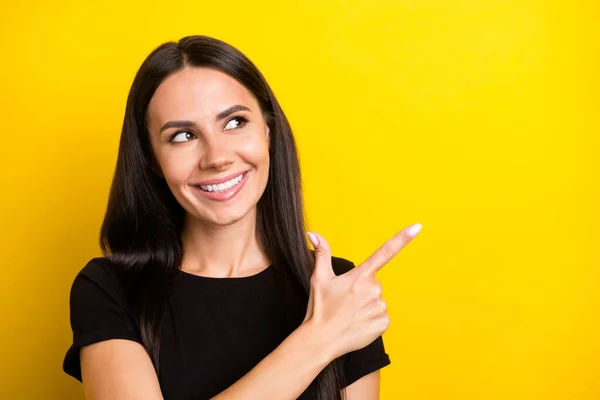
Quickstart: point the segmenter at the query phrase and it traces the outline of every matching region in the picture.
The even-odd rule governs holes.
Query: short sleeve
[[[347,353],[344,357],[344,369],[346,377],[346,387],[363,377],[392,363],[391,362],[389,355],[386,353],[382,336],[376,339],[372,343],[361,349]],[[332,266],[336,275],[340,275],[349,271],[356,266],[351,261],[337,257],[332,257]]]
[[[344,369],[346,377],[346,386],[348,386],[361,378],[392,363],[385,350],[382,335],[375,340],[375,341],[363,348],[349,353],[345,355]]]
[[[94,258],[77,274],[71,287],[69,300],[70,306],[70,322],[73,334],[73,341],[64,358],[63,371],[82,382],[79,354],[81,347],[109,339],[127,339],[142,343],[138,328],[134,320],[126,308],[121,285],[118,276],[109,261],[103,258]]]

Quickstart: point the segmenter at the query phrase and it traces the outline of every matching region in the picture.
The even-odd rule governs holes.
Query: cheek
[[[181,152],[169,152],[161,155],[159,160],[164,176],[168,183],[173,184],[177,184],[186,181],[195,167],[195,161],[194,157],[187,156]]]
[[[268,167],[269,161],[269,150],[267,141],[262,139],[255,139],[253,140],[249,140],[243,143],[238,146],[238,153],[244,158],[246,162],[256,165],[258,167],[264,167],[265,162]]]

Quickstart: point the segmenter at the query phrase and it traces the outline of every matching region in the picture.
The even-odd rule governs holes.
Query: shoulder
[[[122,290],[121,280],[118,268],[106,257],[97,257],[89,260],[80,271],[76,274],[71,287],[71,297],[88,297],[94,293],[100,292],[111,295],[120,295]]]
[[[118,268],[105,257],[90,259],[75,277],[71,287],[69,299],[70,309],[70,321],[73,334],[73,341],[65,356],[63,364],[63,370],[70,375],[81,381],[81,375],[79,351],[84,346],[110,339],[129,339],[143,344],[136,321],[130,311],[124,296],[123,286],[119,277]]]
[[[118,277],[117,271],[114,265],[108,258],[104,257],[97,257],[90,259],[78,273],[76,277],[82,276],[90,278],[103,279],[110,278],[114,278]]]

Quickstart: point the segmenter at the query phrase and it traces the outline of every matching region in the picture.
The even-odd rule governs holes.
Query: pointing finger
[[[362,274],[368,274],[373,276],[388,263],[418,234],[421,229],[422,225],[418,223],[403,229],[386,242],[365,261],[356,268],[355,270]]]

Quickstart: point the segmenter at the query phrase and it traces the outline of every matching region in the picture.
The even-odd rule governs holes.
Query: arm
[[[347,387],[346,390],[346,400],[379,400],[380,386],[380,371],[377,370],[361,378]]]
[[[261,399],[297,399],[317,376],[333,359],[326,350],[327,346],[319,340],[320,337],[309,322],[302,324],[293,332],[271,353],[243,377],[223,392],[216,396],[212,400],[240,400]]]
[[[82,347],[80,353],[82,380],[85,398],[89,400],[159,400],[163,399],[157,376],[150,358],[145,349],[141,344],[131,340],[117,339],[110,339]]]
[[[218,400],[241,399],[297,399],[317,376],[332,360],[326,348],[326,344],[322,343],[310,323],[304,323],[293,332],[272,352],[243,377],[213,399]],[[138,343],[130,340],[112,339],[81,347],[81,363],[84,392],[88,400],[163,400],[158,380],[150,359],[144,348]]]

